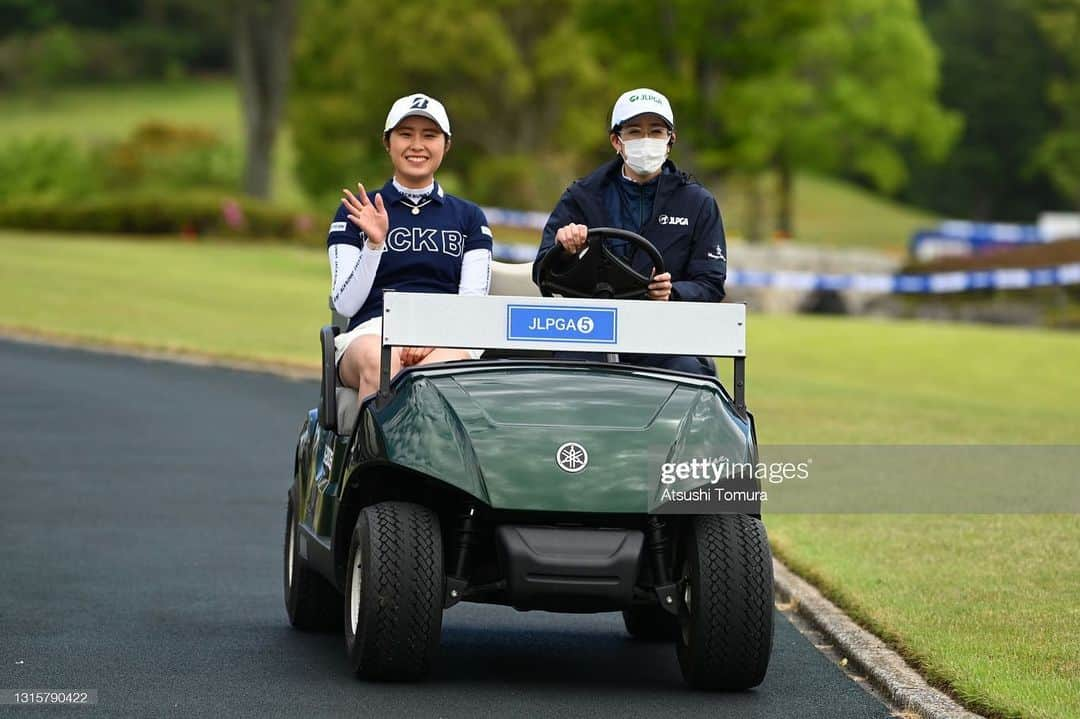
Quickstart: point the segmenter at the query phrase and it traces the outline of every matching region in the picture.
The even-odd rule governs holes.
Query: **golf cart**
[[[412,681],[427,675],[438,652],[443,611],[462,601],[558,612],[622,612],[628,634],[640,640],[672,642],[685,680],[695,688],[737,690],[758,686],[765,676],[772,644],[773,598],[771,556],[756,504],[721,507],[716,482],[678,469],[711,457],[739,463],[757,463],[755,428],[744,403],[745,307],[740,304],[630,301],[644,296],[649,278],[633,270],[610,246],[620,242],[647,253],[659,274],[663,258],[645,238],[619,230],[597,228],[577,256],[553,249],[540,268],[541,297],[522,266],[497,266],[491,296],[385,293],[380,389],[360,402],[355,390],[340,386],[333,360],[336,326],[322,328],[323,371],[319,407],[310,411],[300,431],[287,507],[284,576],[285,601],[290,622],[300,629],[344,628],[349,665],[363,678]],[[736,364],[733,396],[714,378],[616,363],[619,352],[727,356]],[[487,348],[481,359],[409,367],[390,378],[390,350],[394,345]],[[593,353],[596,359],[558,358],[566,350]],[[510,283],[514,296],[494,294]]]

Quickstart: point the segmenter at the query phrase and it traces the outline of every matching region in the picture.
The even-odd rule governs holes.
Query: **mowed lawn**
[[[240,103],[233,83],[227,78],[178,80],[170,83],[87,87],[55,91],[46,101],[30,96],[6,95],[0,98],[0,141],[41,136],[64,136],[86,143],[123,137],[141,122],[152,120],[210,128],[239,147],[242,137]],[[913,231],[937,223],[935,216],[884,198],[849,183],[803,173],[796,178],[794,194],[795,241],[843,247],[871,247],[902,254]],[[278,141],[273,172],[274,200],[295,207],[304,207],[308,202],[291,173],[297,159],[286,124]],[[734,182],[730,187],[717,188],[726,225],[730,234],[744,236],[748,225],[746,199]],[[763,209],[766,229],[771,228],[776,202],[767,192]],[[695,168],[676,148],[672,158],[692,172]],[[605,144],[602,127],[597,129],[597,146]],[[762,187],[775,187],[773,180],[762,179]],[[507,209],[551,209],[547,207],[524,208],[511,206]],[[600,98],[596,101],[604,108],[609,100]],[[552,195],[551,206],[558,199]]]
[[[886,638],[931,678],[979,710],[999,716],[1080,717],[1080,518],[1073,515],[775,515],[766,520],[776,552],[871,629]],[[748,396],[763,444],[1080,444],[1080,335],[1033,330],[856,319],[752,316],[749,322]],[[92,340],[313,365],[318,361],[317,330],[325,321],[328,272],[322,251],[283,247],[78,237],[0,232],[0,327],[45,331]]]

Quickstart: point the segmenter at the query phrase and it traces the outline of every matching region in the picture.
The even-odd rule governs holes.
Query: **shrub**
[[[105,147],[100,151],[106,187],[114,189],[213,189],[234,190],[239,184],[241,160],[235,148],[225,143],[214,132],[198,127],[187,127],[155,121],[140,124],[128,139]]]
[[[67,138],[34,138],[26,140],[16,140],[0,147],[0,197],[7,198],[33,197],[46,198],[73,198],[100,191],[104,186],[104,181],[90,154]]]
[[[45,198],[75,198],[102,191],[127,191],[150,192],[219,190],[225,192],[235,191],[239,186],[241,159],[237,150],[210,131],[196,127],[177,126],[160,122],[143,123],[126,139],[86,148],[66,138],[44,137],[13,141],[0,146],[0,198],[12,199],[41,196]]]
[[[0,226],[24,229],[100,233],[125,233],[147,235],[221,236],[235,239],[270,238],[317,246],[325,240],[310,218],[256,201],[197,193],[148,194],[136,195],[105,195],[72,202],[52,199],[28,198],[0,203]]]

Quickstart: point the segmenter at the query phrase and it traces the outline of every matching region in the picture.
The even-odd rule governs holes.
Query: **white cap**
[[[623,93],[616,102],[613,109],[610,129],[613,130],[626,121],[645,113],[653,113],[664,119],[672,130],[674,127],[674,118],[670,103],[664,95],[654,90],[647,88],[640,88]]]
[[[433,120],[447,136],[451,135],[449,119],[445,108],[441,102],[422,93],[418,93],[401,97],[393,103],[387,116],[384,132],[388,132],[398,125],[404,118],[411,116],[421,116]]]

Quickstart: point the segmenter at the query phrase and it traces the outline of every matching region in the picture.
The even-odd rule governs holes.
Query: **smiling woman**
[[[451,144],[450,120],[441,102],[421,93],[400,98],[390,107],[382,140],[394,169],[393,178],[378,191],[370,194],[360,182],[356,194],[345,188],[342,203],[329,229],[328,242],[332,279],[332,298],[336,311],[350,318],[346,332],[335,339],[336,360],[342,382],[359,390],[361,398],[373,392],[378,384],[383,291],[390,290],[453,294],[488,294],[493,236],[483,212],[474,204],[446,194],[434,178]],[[401,367],[476,357],[479,353],[458,349],[407,347],[393,349],[391,372],[396,373]]]

